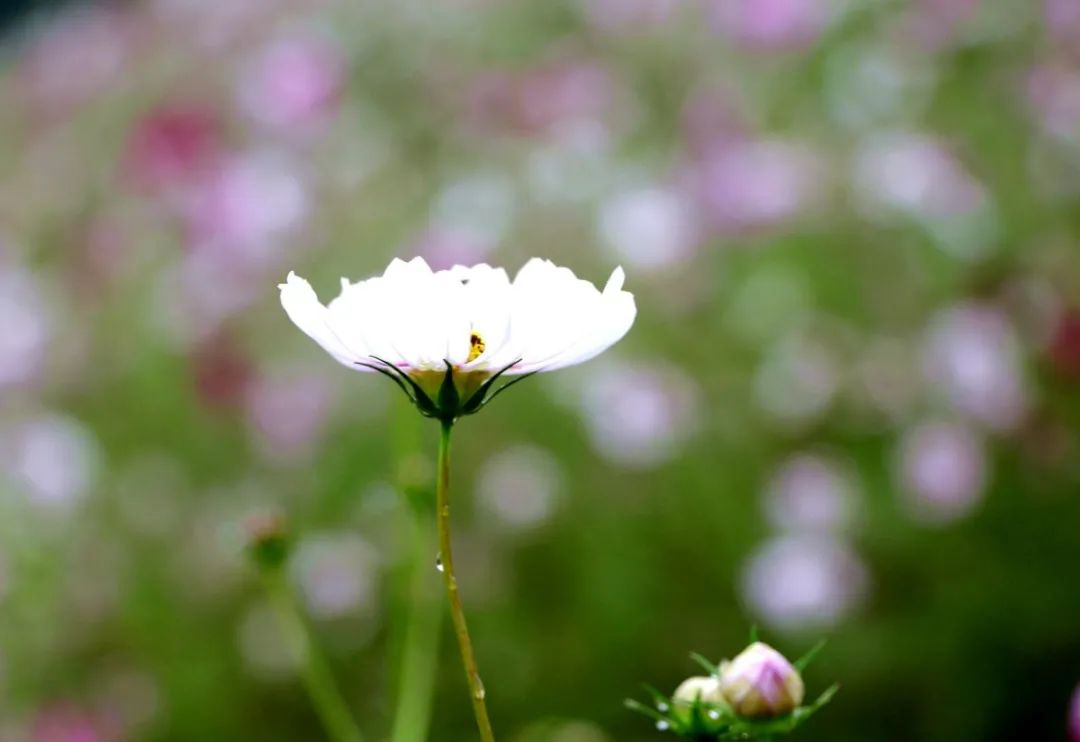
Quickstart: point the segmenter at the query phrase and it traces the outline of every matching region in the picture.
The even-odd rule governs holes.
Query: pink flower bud
[[[720,692],[737,715],[750,718],[764,718],[782,716],[790,713],[801,704],[804,696],[804,683],[798,672],[786,658],[770,646],[756,641],[730,662],[721,665]]]

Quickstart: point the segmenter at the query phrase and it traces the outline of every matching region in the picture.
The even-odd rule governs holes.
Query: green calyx
[[[516,361],[504,367],[485,380],[475,390],[463,394],[455,377],[455,369],[449,361],[444,361],[446,368],[435,394],[430,394],[411,376],[396,365],[377,357],[372,356],[372,363],[360,362],[356,363],[392,379],[402,391],[424,416],[434,418],[446,423],[452,423],[458,418],[476,413],[509,387],[530,376],[535,372],[519,376],[495,389],[495,384],[504,374],[520,362]]]

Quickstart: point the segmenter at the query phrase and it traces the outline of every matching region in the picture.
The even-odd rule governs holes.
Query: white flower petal
[[[350,342],[345,340],[336,333],[332,326],[327,308],[319,302],[318,298],[308,281],[290,272],[285,283],[279,285],[281,303],[290,319],[304,332],[341,363],[355,369],[367,370],[355,364],[367,358],[366,347],[361,343]]]

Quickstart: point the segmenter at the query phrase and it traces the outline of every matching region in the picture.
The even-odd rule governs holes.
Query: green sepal
[[[479,387],[470,398],[466,401],[461,410],[461,415],[469,415],[474,413],[480,409],[483,405],[487,394],[497,380],[520,361],[520,359],[499,370]]]
[[[460,397],[453,378],[453,366],[448,360],[443,362],[446,364],[446,371],[438,393],[438,408],[442,415],[449,417],[456,417],[459,413]]]

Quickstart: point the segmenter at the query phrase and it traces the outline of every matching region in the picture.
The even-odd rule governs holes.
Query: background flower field
[[[791,657],[826,635],[830,644],[806,676],[810,689],[840,682],[839,696],[798,733],[807,741],[1065,739],[1080,660],[1080,7],[1069,0],[606,0],[402,2],[145,0],[125,3],[4,4],[0,72],[0,740],[316,740],[321,733],[243,550],[247,516],[273,508],[286,514],[299,536],[291,577],[367,738],[388,738],[412,579],[409,504],[431,502],[436,426],[418,418],[388,383],[337,366],[285,318],[275,285],[295,268],[327,299],[343,277],[379,273],[392,256],[423,255],[434,267],[487,262],[514,270],[538,254],[600,284],[620,264],[638,304],[637,324],[618,346],[593,363],[529,380],[456,429],[457,563],[495,729],[515,742],[619,742],[659,737],[621,702],[649,681],[667,692],[695,670],[687,652],[729,657],[744,645],[750,625]],[[448,621],[437,651],[432,741],[475,739]],[[433,535],[431,539],[428,596],[440,605]]]

